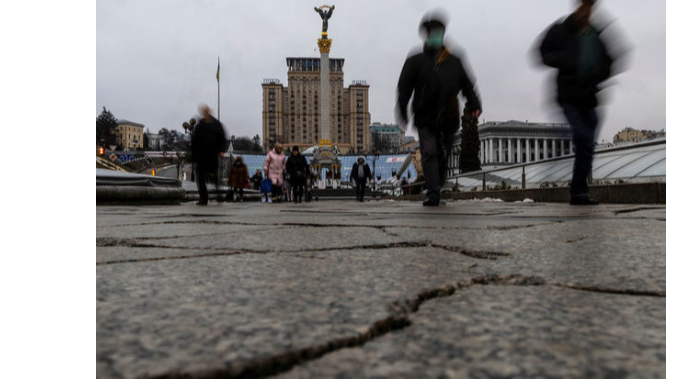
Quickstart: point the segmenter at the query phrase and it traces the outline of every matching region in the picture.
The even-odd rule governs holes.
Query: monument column
[[[332,40],[328,38],[327,29],[328,31],[328,21],[332,16],[335,6],[322,5],[321,7],[314,7],[314,11],[318,13],[322,21],[322,28],[321,37],[317,42],[321,56],[320,57],[320,110],[319,108],[320,118],[319,122],[320,128],[320,139],[322,144],[330,148],[331,145],[331,130],[330,99],[331,90],[330,89],[330,61],[329,56]]]
[[[320,128],[320,140],[326,140],[330,141],[331,128],[330,105],[330,61],[329,56],[332,40],[327,38],[327,33],[322,33],[322,39],[318,39],[318,45],[321,53],[320,60],[320,120],[319,124]]]
[[[526,158],[527,162],[531,162],[531,143],[530,145],[531,140],[532,139],[528,138],[526,140]]]

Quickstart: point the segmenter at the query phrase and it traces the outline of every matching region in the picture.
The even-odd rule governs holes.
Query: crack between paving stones
[[[275,356],[255,360],[235,367],[191,373],[168,374],[156,378],[163,379],[257,379],[273,377],[288,372],[298,366],[314,361],[341,350],[352,348],[361,347],[375,340],[391,333],[412,326],[411,316],[417,313],[423,304],[430,301],[450,297],[461,291],[477,286],[522,287],[552,287],[614,295],[654,296],[665,299],[666,295],[632,291],[619,291],[548,283],[543,278],[515,275],[486,275],[464,281],[441,288],[422,292],[410,300],[393,302],[388,307],[390,314],[387,318],[376,322],[364,333],[351,337],[335,339],[324,344],[286,352]]]
[[[100,238],[97,242],[97,247],[117,247],[183,250],[206,250],[210,252],[205,254],[181,256],[147,258],[111,261],[105,262],[97,262],[96,265],[106,265],[136,263],[165,260],[172,260],[193,259],[207,257],[232,256],[242,254],[261,254],[281,252],[288,252],[292,254],[300,254],[322,252],[376,249],[405,248],[421,248],[428,247],[441,249],[462,255],[470,258],[495,261],[511,255],[504,252],[472,250],[460,247],[437,244],[429,240],[419,241],[406,241],[394,243],[351,246],[332,248],[320,248],[286,251],[235,249],[217,249],[198,247],[174,246],[151,244],[142,244],[135,242],[142,239],[122,239]],[[382,228],[383,233],[393,236],[398,236]],[[308,257],[296,256],[301,259]]]
[[[280,223],[270,224],[279,227],[304,227],[355,228],[371,228],[383,230],[387,228],[403,228],[433,230],[446,230],[450,229],[457,230],[493,230],[504,231],[542,226],[546,226],[563,223],[563,221],[556,221],[548,223],[519,225],[496,226],[482,227],[461,227],[404,225],[398,225],[394,226],[386,225],[360,224],[332,224],[310,223]],[[177,225],[181,224],[196,225],[228,225],[251,226],[265,226],[266,224],[202,220],[198,221],[175,221],[151,223],[123,224],[107,226],[101,226],[105,228],[146,226],[155,225]],[[182,236],[149,238],[151,239],[159,239],[181,237],[196,237],[200,235]],[[242,232],[246,230],[238,230],[217,234],[226,234]],[[145,238],[136,238],[140,240]]]
[[[253,360],[221,369],[214,369],[191,372],[170,373],[152,377],[155,378],[263,378],[277,375],[287,371],[298,365],[320,358],[330,353],[346,348],[359,347],[379,337],[412,325],[408,315],[416,312],[422,303],[432,299],[450,296],[459,289],[468,287],[475,284],[517,283],[521,282],[528,283],[542,284],[544,280],[511,276],[506,278],[492,275],[475,278],[440,288],[425,291],[408,300],[391,302],[388,307],[390,315],[383,319],[376,321],[364,332],[353,336],[337,338],[322,344],[289,351],[277,355]]]
[[[120,264],[137,263],[150,262],[168,260],[174,260],[193,259],[209,257],[218,257],[239,255],[245,253],[241,251],[235,251],[227,252],[219,251],[214,253],[180,256],[174,256],[158,257],[146,258],[123,260],[97,262],[96,265],[109,265]]]
[[[378,244],[340,247],[336,248],[322,248],[302,250],[279,251],[269,250],[239,250],[217,249],[194,247],[165,246],[149,244],[139,244],[132,242],[127,243],[127,239],[116,239],[119,243],[110,245],[98,245],[96,246],[107,247],[117,246],[124,247],[132,247],[170,249],[199,250],[206,250],[215,252],[207,254],[171,257],[145,258],[140,259],[124,260],[105,262],[97,262],[96,265],[124,264],[145,262],[161,260],[173,260],[192,259],[206,257],[217,257],[235,255],[250,254],[284,253],[293,254],[321,252],[376,249],[403,248],[420,248],[432,246],[427,242],[403,242],[384,244]],[[313,259],[313,257],[305,257],[297,256],[297,258],[304,258]]]
[[[610,294],[652,297],[666,298],[666,294],[665,291],[642,291],[630,289],[619,289],[599,287],[590,287],[567,284],[554,283],[549,285],[551,286],[570,289],[575,290],[592,292]]]
[[[442,244],[431,243],[431,247],[437,248],[457,253],[473,258],[485,260],[497,260],[511,255],[509,253],[490,251],[469,250],[461,247],[454,246],[440,245]]]
[[[622,291],[547,283],[545,279],[534,276],[510,275],[483,275],[438,288],[424,291],[409,299],[393,302],[388,304],[389,315],[385,318],[374,322],[365,332],[351,336],[337,338],[318,345],[292,350],[276,355],[257,359],[220,369],[213,369],[189,372],[175,372],[158,375],[152,378],[264,378],[278,375],[288,371],[297,366],[320,358],[326,355],[346,348],[359,347],[391,332],[403,329],[411,325],[410,316],[418,311],[422,304],[431,300],[452,296],[458,291],[478,285],[509,286],[548,286],[610,294],[620,294],[640,296],[661,296],[639,291]]]
[[[620,214],[632,213],[642,211],[653,210],[657,210],[664,209],[665,211],[665,206],[663,207],[644,207],[636,208],[626,209],[615,211],[613,212],[616,216]]]

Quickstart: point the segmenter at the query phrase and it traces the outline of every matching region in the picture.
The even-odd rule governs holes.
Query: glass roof
[[[663,139],[624,147],[608,149],[601,149],[595,152],[593,163],[593,179],[612,183],[620,181],[629,182],[666,181],[666,141]],[[545,184],[550,185],[566,186],[572,177],[572,172],[574,156],[566,156],[550,160],[510,166],[453,176],[447,180],[446,187],[454,186],[456,182],[461,190],[469,190],[475,187],[482,187],[482,178],[485,178],[487,187],[503,184],[520,187],[522,183],[522,172],[524,167],[526,188],[537,188]]]

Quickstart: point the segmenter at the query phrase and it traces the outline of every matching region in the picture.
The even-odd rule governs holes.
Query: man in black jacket
[[[286,162],[286,170],[290,178],[291,188],[292,186],[293,202],[296,204],[301,204],[304,193],[304,189],[307,183],[307,178],[309,174],[309,164],[305,157],[300,152],[298,146],[293,146],[291,155]]]
[[[355,181],[356,185],[356,197],[358,201],[363,202],[365,193],[366,183],[370,180],[372,176],[371,171],[369,165],[365,163],[363,157],[359,157],[357,162],[352,166],[352,172],[350,177],[350,181]]]
[[[601,32],[590,24],[590,16],[596,0],[580,0],[579,8],[562,22],[558,22],[549,27],[539,47],[541,58],[544,64],[557,69],[557,99],[572,129],[575,152],[575,160],[570,190],[571,198],[570,205],[596,205],[597,202],[589,198],[587,180],[591,170],[599,119],[595,110],[598,104],[597,96],[599,85],[610,77],[613,60],[604,42],[600,36]]]
[[[460,58],[450,53],[443,43],[446,22],[441,15],[425,16],[420,25],[420,30],[425,36],[424,49],[422,53],[409,57],[404,64],[398,83],[398,98],[396,112],[404,128],[408,122],[407,109],[410,99],[414,93],[412,108],[414,116],[414,124],[418,130],[422,164],[427,186],[427,198],[424,202],[424,206],[438,206],[440,202],[440,191],[445,175],[445,169],[452,144],[454,135],[460,126],[460,112],[457,96],[461,90],[466,99],[475,118],[481,114],[481,103],[475,91],[474,85]]]
[[[217,173],[218,165],[218,157],[224,158],[224,153],[227,147],[227,141],[225,132],[220,122],[211,115],[210,108],[206,105],[200,105],[199,110],[203,118],[199,122],[194,129],[191,141],[192,162],[196,164],[197,184],[200,196],[200,200],[197,205],[208,205],[208,191],[206,185],[208,174],[213,172]],[[220,193],[218,193],[219,201],[220,203]]]

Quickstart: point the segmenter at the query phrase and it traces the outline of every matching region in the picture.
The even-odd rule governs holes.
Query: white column
[[[483,142],[484,155],[483,156],[483,163],[488,163],[488,153],[489,155],[488,148],[488,143],[486,139]]]
[[[490,143],[488,139],[485,139],[484,143],[485,151],[485,162],[487,165],[490,161],[490,152],[489,147]]]
[[[573,141],[571,140],[569,140],[569,154],[573,155]]]
[[[493,144],[493,138],[492,138],[490,139],[489,140],[489,163],[494,163],[494,159]]]
[[[499,157],[498,161],[499,163],[503,163],[504,162],[503,145],[503,138],[499,138]]]
[[[513,148],[512,143],[513,145],[513,140],[512,138],[508,138],[508,154],[507,159],[508,157],[507,163],[512,164],[513,162]]]
[[[484,162],[484,141],[482,140],[480,140],[480,164],[483,164]]]
[[[479,150],[479,154],[480,166],[483,162],[482,160],[483,152],[483,148],[482,141],[480,138],[479,143],[480,147]]]
[[[522,149],[521,140],[519,137],[517,140],[517,152],[518,164],[522,163],[523,162],[522,155]]]
[[[531,162],[531,146],[530,142],[531,140],[532,139],[528,138],[526,140],[526,156],[527,162]]]
[[[565,140],[561,140],[561,156],[564,156],[565,154]]]
[[[557,150],[556,145],[556,140],[554,139],[551,140],[552,144],[552,158],[555,158],[557,154],[556,151]]]

